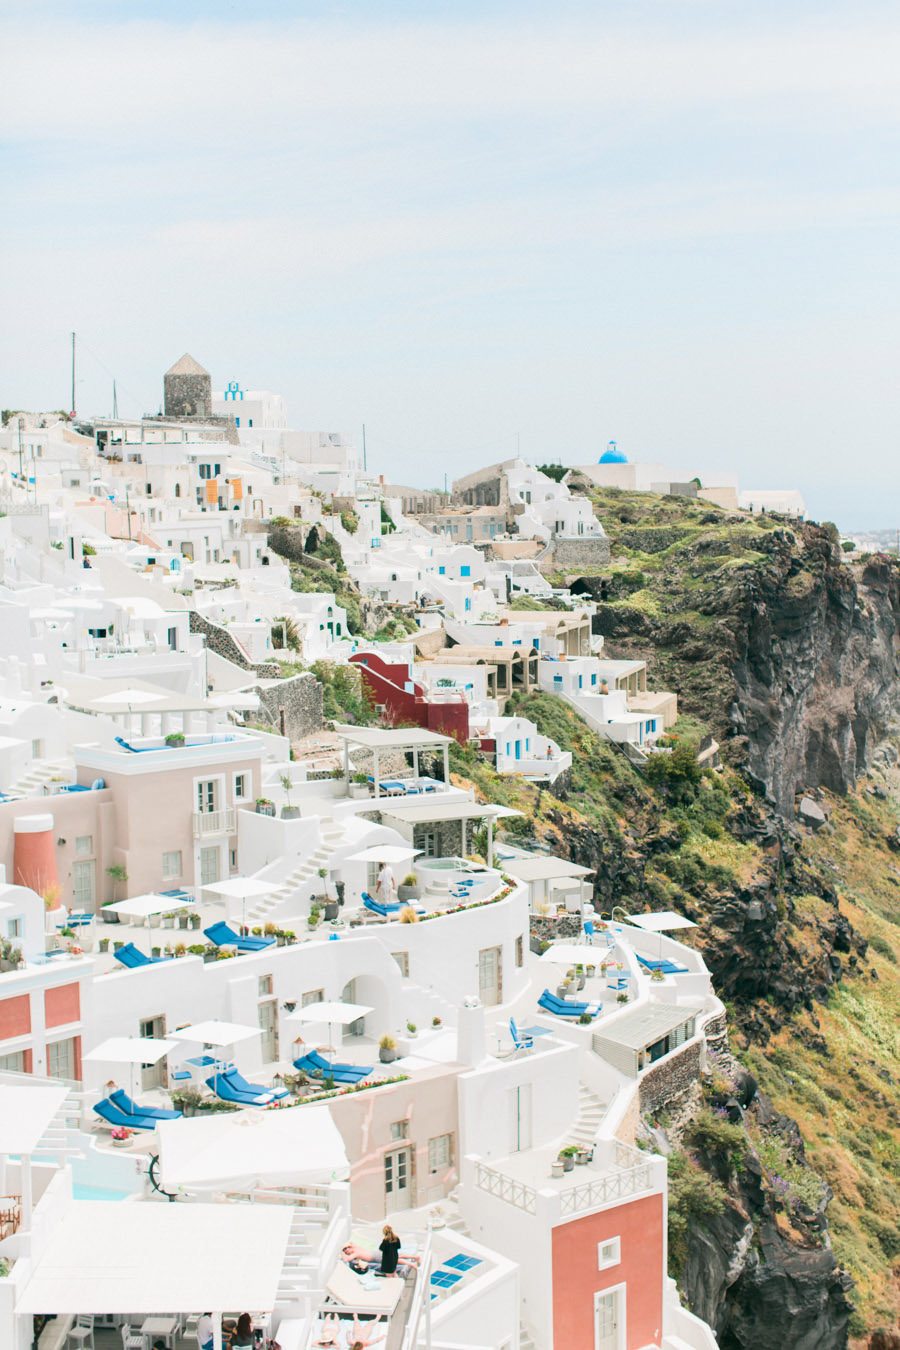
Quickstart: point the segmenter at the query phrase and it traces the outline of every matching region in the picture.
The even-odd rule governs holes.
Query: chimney
[[[479,998],[474,995],[467,995],[459,1011],[457,1057],[460,1062],[470,1067],[476,1067],[487,1058],[484,1008]]]

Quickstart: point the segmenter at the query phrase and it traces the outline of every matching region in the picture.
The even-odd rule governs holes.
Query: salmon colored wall
[[[53,833],[53,829],[31,833],[16,833],[14,847],[14,884],[30,887],[39,893],[58,881],[58,876]]]
[[[663,1199],[659,1193],[554,1227],[552,1239],[553,1305],[554,1346],[559,1350],[591,1350],[594,1344],[593,1294],[626,1282],[626,1349],[631,1350],[661,1342],[663,1283]],[[621,1258],[618,1264],[598,1271],[598,1244],[615,1237],[621,1238]]]
[[[0,1040],[7,1039],[27,1034],[31,1032],[30,999],[27,994],[5,999],[0,1002]]]
[[[23,1062],[24,1072],[29,1073],[33,1073],[33,1053],[31,1049],[28,1049],[23,1052]]]
[[[44,996],[45,1002],[45,1022],[47,1029],[80,1021],[80,992],[78,982],[47,989]]]

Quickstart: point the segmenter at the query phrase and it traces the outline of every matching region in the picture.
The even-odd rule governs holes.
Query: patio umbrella
[[[115,1037],[107,1040],[83,1055],[83,1062],[113,1064],[125,1064],[129,1066],[129,1092],[133,1098],[136,1090],[133,1069],[138,1065],[152,1065],[170,1053],[180,1048],[176,1041],[159,1038],[133,1037]]]
[[[240,899],[242,908],[242,928],[245,923],[246,901],[271,895],[275,884],[262,882],[252,877],[238,877],[221,882],[206,885],[202,888],[214,894],[227,898]]]
[[[647,932],[659,934],[659,955],[662,959],[662,938],[664,933],[696,927],[695,923],[684,916],[670,910],[637,915],[627,915],[627,922]]]
[[[98,697],[92,700],[93,704],[106,705],[122,704],[135,705],[164,701],[171,696],[161,693],[157,693],[137,687],[130,687],[112,692]]]
[[[349,1169],[344,1143],[326,1104],[266,1113],[244,1112],[215,1114],[209,1117],[160,1122],[159,1132],[161,1180],[164,1186],[203,1190],[235,1187],[325,1185],[336,1179],[346,1179]]]
[[[562,965],[568,967],[579,964],[583,965],[591,958],[597,955],[595,950],[588,944],[574,944],[560,943],[549,947],[539,958],[540,962]]]
[[[261,1028],[213,1019],[187,1026],[168,1033],[171,1040],[194,1042],[215,1047],[227,1047],[261,1035]]]
[[[386,844],[371,846],[354,855],[350,855],[343,861],[350,862],[370,862],[403,863],[420,854],[423,850],[404,845]]]
[[[329,1048],[333,1052],[335,1048],[332,1044],[334,1026],[347,1026],[373,1011],[373,1007],[335,1001],[323,1001],[316,1003],[312,1003],[298,1009],[289,1015],[286,1020],[304,1023],[327,1023],[329,1030]]]

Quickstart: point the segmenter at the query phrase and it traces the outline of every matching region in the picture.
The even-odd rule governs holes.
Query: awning
[[[275,1303],[293,1212],[289,1206],[201,1204],[128,1204],[104,1201],[74,1201],[56,1222],[35,1260],[33,1273],[15,1307],[18,1314],[133,1314],[141,1316],[213,1311],[271,1310]]]
[[[161,1122],[159,1126],[161,1184],[167,1188],[202,1189],[227,1186],[274,1186],[319,1185],[348,1178],[349,1166],[343,1141],[326,1104],[298,1106],[270,1112],[240,1112]]]
[[[596,869],[580,865],[565,859],[553,857],[537,857],[517,858],[504,861],[504,868],[510,875],[523,882],[548,881],[563,879],[575,879],[591,875]]]

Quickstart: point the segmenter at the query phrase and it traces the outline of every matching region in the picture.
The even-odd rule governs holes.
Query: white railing
[[[652,1169],[648,1162],[639,1165],[605,1173],[591,1180],[560,1192],[560,1213],[564,1215],[594,1208],[602,1204],[632,1196],[651,1189],[653,1184]]]
[[[476,1185],[482,1190],[530,1214],[536,1214],[536,1190],[528,1185],[480,1163],[476,1163],[475,1176]]]
[[[193,835],[195,839],[214,835],[231,834],[235,833],[235,809],[232,807],[224,809],[206,812],[193,812]]]

